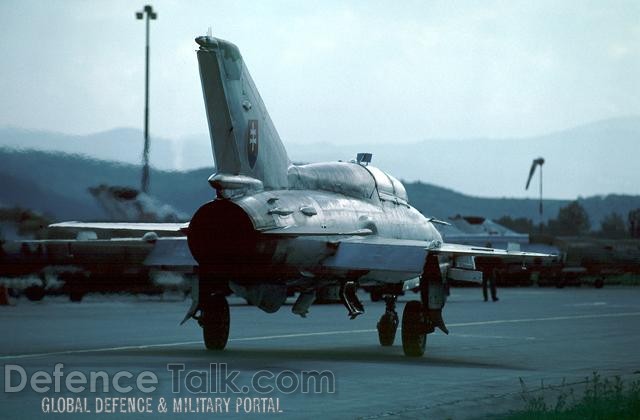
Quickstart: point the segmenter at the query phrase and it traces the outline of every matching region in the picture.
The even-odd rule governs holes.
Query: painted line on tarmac
[[[79,354],[102,352],[111,352],[129,350],[141,350],[153,348],[172,347],[191,345],[202,344],[202,341],[186,341],[184,342],[164,343],[144,345],[128,346],[110,347],[86,349],[71,350],[51,352],[0,356],[0,360],[22,359]],[[277,335],[237,338],[230,338],[228,342],[245,341],[260,341],[278,339],[333,335],[365,333],[376,332],[376,329],[368,329],[364,330],[351,330],[302,333]]]
[[[191,345],[202,344],[202,341],[187,341],[181,342],[128,346],[110,347],[61,351],[42,353],[37,353],[0,356],[0,360],[9,360],[24,359],[81,354],[107,352],[113,352],[129,350],[141,350],[154,348],[175,347]],[[450,327],[461,327],[506,324],[571,320],[603,318],[612,318],[640,316],[640,312],[628,312],[625,313],[591,314],[549,317],[483,321],[460,323],[454,323],[447,325]],[[362,329],[358,330],[348,330],[317,332],[287,334],[237,338],[232,338],[228,340],[231,342],[263,341],[268,340],[307,337],[369,333],[376,332],[376,329]]]
[[[507,324],[517,323],[540,322],[551,321],[574,320],[584,319],[607,318],[629,317],[634,316],[640,316],[640,312],[629,312],[625,313],[594,314],[562,316],[551,317],[531,318],[505,320],[481,321],[473,322],[449,324],[448,327],[460,327],[486,325]]]
[[[375,329],[363,329],[359,330],[351,330],[331,331],[321,332],[299,333],[278,335],[264,336],[253,337],[239,338],[234,338],[228,340],[230,341],[259,341],[275,339],[292,338],[333,335],[347,334],[368,333],[378,331]]]
[[[536,340],[536,338],[532,336],[516,336],[494,335],[472,334],[467,334],[451,333],[447,336],[452,337],[468,338],[481,339],[497,339],[520,340],[527,340],[529,341]]]
[[[192,341],[190,342],[185,342],[167,343],[144,345],[111,347],[87,349],[70,350],[42,353],[38,353],[14,355],[10,355],[0,356],[0,360],[22,359],[69,355],[90,353],[99,352],[110,352],[128,350],[140,350],[152,348],[172,347],[196,344],[201,344],[201,341]]]

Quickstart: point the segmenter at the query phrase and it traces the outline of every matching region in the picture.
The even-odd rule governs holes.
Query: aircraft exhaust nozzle
[[[264,189],[284,189],[288,188],[287,171],[290,163],[283,145],[260,96],[248,71],[238,48],[232,43],[210,36],[201,36],[194,39],[200,47],[197,53],[205,106],[217,174],[239,175],[255,178],[263,183]]]
[[[191,219],[187,233],[187,241],[191,254],[201,267],[212,270],[221,275],[226,275],[228,279],[243,272],[245,276],[260,276],[264,274],[264,270],[256,269],[256,264],[269,265],[275,251],[268,241],[259,240],[259,233],[255,230],[253,222],[249,214],[241,207],[230,200],[222,200],[218,199],[207,203],[200,207]]]

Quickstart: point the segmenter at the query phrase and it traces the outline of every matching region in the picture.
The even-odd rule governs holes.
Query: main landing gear
[[[230,324],[230,319],[229,306],[226,297],[221,294],[212,294],[214,295],[201,296],[200,305],[200,315],[196,318],[199,324],[202,328],[204,341],[205,345],[208,350],[221,350],[225,348],[228,340]]]
[[[421,301],[411,301],[406,304],[403,312],[402,327],[402,340],[404,355],[411,357],[420,357],[424,354],[426,347],[426,335],[435,331],[436,327],[449,334],[442,318],[442,309],[445,303],[445,289],[437,256],[433,254],[428,254],[420,281],[420,289]]]
[[[402,325],[402,340],[403,350],[406,356],[415,357],[419,357],[424,354],[426,346],[426,339],[428,328],[428,323],[425,317],[422,303],[418,301],[411,301],[406,304],[403,312]]]

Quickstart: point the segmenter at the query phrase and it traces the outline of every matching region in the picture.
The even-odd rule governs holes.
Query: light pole
[[[148,192],[149,178],[149,134],[148,130],[149,110],[149,20],[153,20],[157,19],[157,14],[153,9],[151,5],[145,5],[142,11],[136,13],[135,15],[137,20],[146,19],[146,47],[145,54],[146,58],[145,81],[145,106],[144,129],[143,171],[142,174],[141,188],[144,193]]]

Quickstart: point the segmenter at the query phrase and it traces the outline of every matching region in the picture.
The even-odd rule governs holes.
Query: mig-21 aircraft
[[[186,233],[182,238],[159,238],[149,258],[156,261],[168,260],[167,265],[181,265],[174,252],[185,242],[197,264],[198,276],[192,290],[193,302],[183,322],[190,318],[196,319],[203,330],[204,342],[207,349],[220,350],[227,345],[231,315],[226,297],[232,292],[268,313],[278,311],[292,291],[299,293],[292,312],[305,317],[321,287],[338,287],[349,316],[354,318],[365,311],[356,293],[359,288],[376,289],[386,298],[386,310],[377,325],[381,346],[393,345],[399,323],[395,298],[408,288],[419,290],[419,299],[406,303],[402,317],[402,345],[406,356],[422,356],[425,350],[426,336],[437,328],[448,333],[442,314],[446,299],[446,279],[481,281],[481,273],[475,269],[474,256],[519,260],[523,263],[555,256],[444,243],[434,224],[445,222],[426,217],[410,205],[405,188],[397,179],[370,164],[371,154],[361,153],[354,161],[292,165],[237,46],[209,35],[197,37],[199,69],[216,170],[208,180],[215,193],[215,199],[202,205],[186,225],[167,224],[165,228],[155,224],[147,229],[143,223],[118,224],[119,229],[177,231]],[[107,229],[109,224],[65,222],[65,226],[83,229]]]

